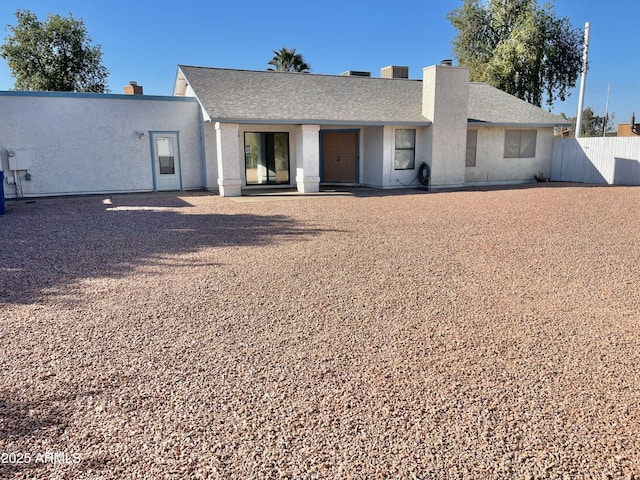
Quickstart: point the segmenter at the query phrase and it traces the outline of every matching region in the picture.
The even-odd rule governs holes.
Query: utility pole
[[[606,130],[608,122],[608,109],[610,93],[610,84],[608,84],[608,90],[606,104],[604,121],[603,122],[603,137],[607,136],[606,135]]]
[[[586,75],[588,63],[588,50],[590,31],[590,23],[586,21],[585,26],[583,57],[582,73],[579,96],[577,118],[575,136],[577,138],[581,136],[582,122],[584,100],[584,96],[586,80]]]

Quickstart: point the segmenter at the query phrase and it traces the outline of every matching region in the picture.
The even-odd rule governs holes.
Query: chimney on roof
[[[124,87],[124,94],[131,95],[143,95],[143,87],[139,85],[138,85],[136,81],[130,81],[128,85]]]
[[[423,69],[422,94],[422,115],[431,121],[430,134],[430,146],[431,152],[427,152],[427,158],[431,158],[431,177],[434,185],[463,185],[465,181],[465,164],[469,100],[469,68],[443,65],[436,65]]]
[[[452,59],[443,59],[440,64],[443,66],[453,66],[453,62]]]
[[[409,78],[409,66],[398,66],[390,65],[392,66],[383,67],[381,70],[381,78],[405,79]]]

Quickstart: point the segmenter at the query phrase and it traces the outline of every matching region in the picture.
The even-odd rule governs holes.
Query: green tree
[[[591,107],[587,107],[583,112],[581,134],[582,137],[601,137],[605,132],[605,136],[613,136],[616,134],[615,123],[615,114],[600,116],[596,115]],[[577,117],[572,117],[572,130],[575,132],[577,121]]]
[[[458,32],[452,43],[454,54],[460,64],[470,68],[470,80],[484,82],[538,106],[544,102],[550,106],[555,99],[564,100],[575,86],[582,69],[582,32],[574,28],[566,17],[558,18],[552,10],[553,5],[549,4],[539,7],[537,0],[463,0],[462,6],[450,12],[448,18]]]
[[[49,14],[45,22],[39,21],[36,15],[27,10],[18,10],[16,14],[17,22],[15,26],[7,25],[6,30],[11,33],[0,47],[0,56],[7,60],[15,81],[15,90],[96,92],[103,93],[108,91],[107,82],[108,70],[101,64],[102,54],[100,45],[92,46],[83,21],[74,19],[70,13],[68,17]]]
[[[273,50],[274,56],[267,64],[271,66],[267,70],[276,71],[295,72],[304,73],[308,73],[311,71],[311,67],[305,62],[302,55],[296,52],[296,48],[290,49],[283,47],[278,51]]]

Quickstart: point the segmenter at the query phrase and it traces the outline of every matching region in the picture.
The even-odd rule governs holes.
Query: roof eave
[[[173,96],[180,96],[187,98],[185,94],[189,83],[185,73],[182,70],[181,66],[179,66],[176,75],[176,79],[174,83],[174,89]],[[211,121],[211,117],[203,104],[198,96],[194,93],[194,97],[199,104],[201,109],[202,116],[204,121]],[[184,91],[181,95],[177,95],[178,85],[179,82],[184,82]]]
[[[374,121],[350,120],[314,119],[258,119],[236,118],[222,118],[210,117],[211,122],[264,125],[268,124],[275,125],[329,125],[352,126],[383,126],[387,125],[425,127],[431,126],[432,122],[427,120],[414,122],[410,121]]]
[[[468,119],[468,125],[473,126],[500,127],[535,127],[546,128],[560,126],[571,125],[571,122],[557,122],[553,123],[539,122],[529,122],[525,123],[521,122],[495,122],[476,120]]]

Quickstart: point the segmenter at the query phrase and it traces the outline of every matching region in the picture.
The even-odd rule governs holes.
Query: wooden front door
[[[323,158],[323,174],[322,181],[326,183],[357,183],[358,149],[358,132],[323,132],[322,136]]]

